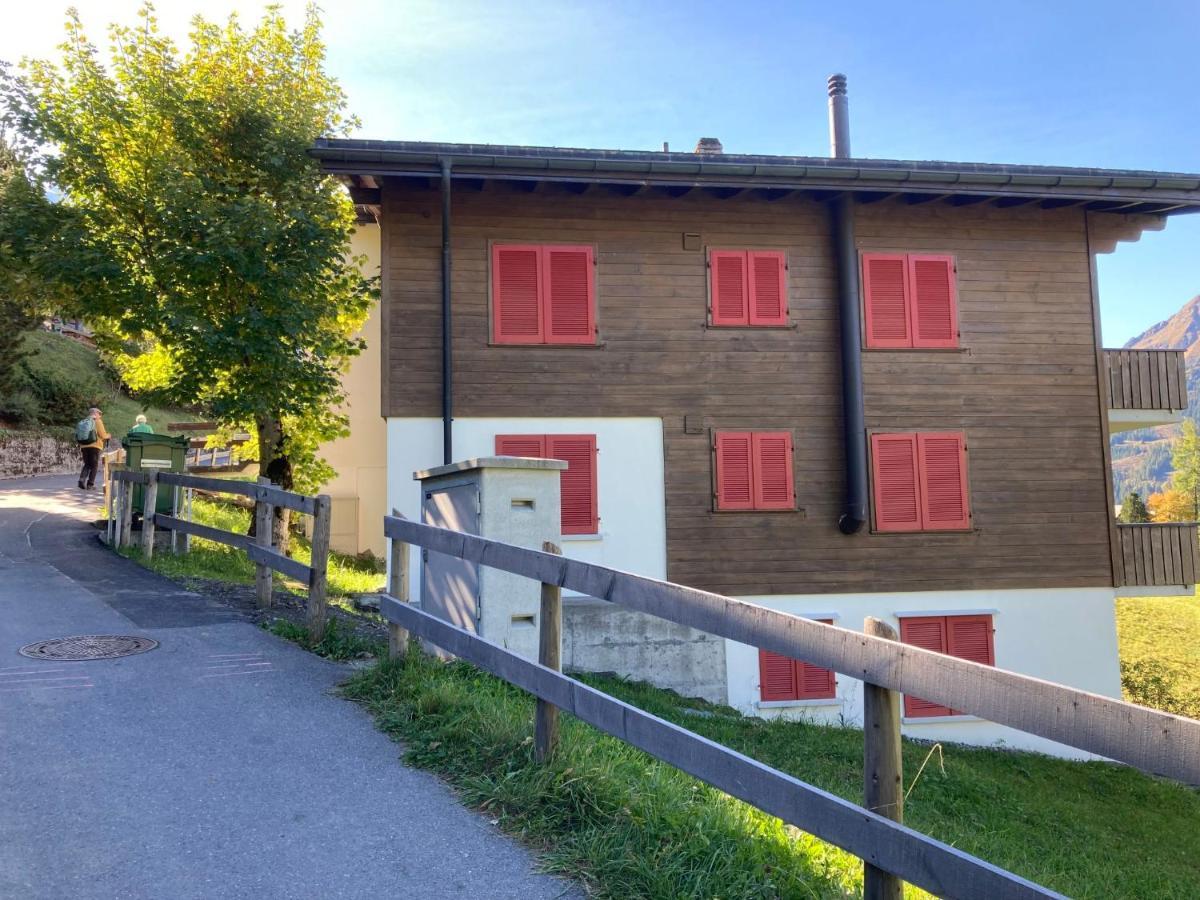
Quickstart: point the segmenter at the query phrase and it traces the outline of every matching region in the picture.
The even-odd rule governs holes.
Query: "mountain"
[[[1171,469],[1171,445],[1180,430],[1178,425],[1119,433],[1111,438],[1113,461],[1114,493],[1118,503],[1130,492],[1137,491],[1144,498],[1165,488],[1169,480]],[[1185,364],[1189,403],[1186,415],[1200,426],[1200,294],[1190,300],[1170,318],[1153,326],[1124,344],[1126,349],[1185,349]]]

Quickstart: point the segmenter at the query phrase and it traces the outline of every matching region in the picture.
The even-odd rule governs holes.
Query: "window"
[[[896,532],[970,530],[971,514],[969,510],[965,435],[961,433],[887,433],[872,435],[871,440],[875,530],[882,532]]]
[[[952,256],[907,254],[862,254],[862,273],[865,313],[866,344],[867,348],[953,348],[958,346],[958,337],[955,260]]]
[[[995,666],[992,615],[972,615],[905,617],[900,620],[902,641],[922,648],[991,666]],[[904,699],[904,714],[914,718],[938,716],[962,715],[948,707],[906,695]]]
[[[764,701],[777,701],[823,699],[833,699],[836,695],[835,673],[831,670],[819,667],[803,661],[793,659],[773,652],[759,649],[760,699]],[[831,619],[821,619],[822,624],[833,624]]]
[[[491,265],[492,295],[492,341],[497,344],[595,344],[596,338],[595,289],[593,247],[587,246],[494,244],[492,248]]]
[[[784,326],[788,322],[787,283],[787,267],[784,253],[777,251],[711,250],[709,254],[710,282],[710,323],[715,326]]]
[[[495,439],[496,455],[559,459],[568,462],[568,468],[560,472],[561,514],[561,529],[563,534],[594,534],[599,532],[599,522],[597,496],[597,443],[595,435],[579,434],[575,435],[497,435]]]
[[[716,508],[720,510],[789,510],[795,508],[792,437],[790,432],[717,432],[715,436]]]

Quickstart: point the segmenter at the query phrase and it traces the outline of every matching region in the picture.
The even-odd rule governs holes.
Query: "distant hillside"
[[[1137,491],[1144,497],[1161,490],[1167,485],[1171,470],[1171,444],[1180,429],[1177,425],[1121,433],[1112,438],[1114,492],[1118,503],[1131,491]],[[1200,294],[1187,302],[1177,313],[1129,341],[1124,347],[1134,349],[1184,349],[1189,401],[1187,417],[1200,424]]]

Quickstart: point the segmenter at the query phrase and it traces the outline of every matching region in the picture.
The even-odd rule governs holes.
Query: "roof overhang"
[[[619,192],[632,193],[644,188],[659,188],[676,196],[695,188],[713,189],[717,196],[734,196],[756,188],[776,197],[799,191],[821,196],[851,191],[864,202],[898,196],[911,204],[939,200],[961,206],[988,201],[1000,206],[1029,205],[1048,209],[1073,206],[1108,212],[1166,215],[1200,211],[1200,175],[1143,171],[967,163],[630,151],[338,139],[319,139],[310,151],[328,172],[340,175],[360,189],[366,178],[394,177],[439,178],[442,160],[451,162],[453,179],[476,181],[556,182],[586,190],[592,184],[610,185]]]

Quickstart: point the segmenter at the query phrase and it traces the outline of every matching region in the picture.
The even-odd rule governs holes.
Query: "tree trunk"
[[[269,479],[273,484],[286,490],[291,490],[294,484],[292,465],[284,450],[284,434],[280,417],[273,415],[263,415],[256,419],[258,434],[260,466],[260,475]],[[279,506],[274,506],[274,543],[279,552],[287,554],[289,545],[290,510]]]

